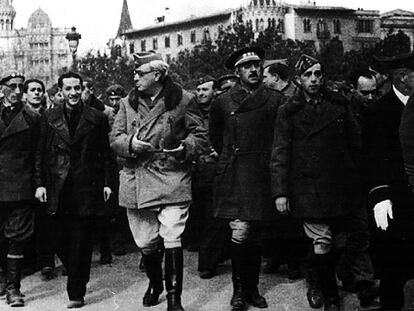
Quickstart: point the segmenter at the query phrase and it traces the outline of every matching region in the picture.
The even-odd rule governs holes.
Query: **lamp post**
[[[69,48],[72,54],[72,61],[73,59],[72,66],[72,70],[76,70],[76,57],[77,49],[79,45],[79,40],[81,39],[81,35],[80,34],[76,32],[76,27],[72,26],[71,30],[72,31],[66,34],[66,39],[67,39],[69,44]]]

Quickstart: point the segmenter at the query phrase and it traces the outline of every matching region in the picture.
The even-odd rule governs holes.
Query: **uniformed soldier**
[[[247,47],[236,51],[226,60],[226,67],[230,70],[234,70],[236,75],[239,79],[240,83],[213,101],[210,113],[210,137],[213,147],[219,153],[219,159],[213,189],[213,201],[216,217],[228,220],[232,231],[231,244],[233,295],[231,300],[232,310],[237,311],[246,309],[246,302],[256,307],[267,308],[267,303],[264,297],[259,294],[258,285],[261,260],[261,226],[263,221],[274,217],[275,211],[271,201],[269,162],[273,138],[273,128],[277,110],[283,99],[281,94],[265,87],[262,82],[262,61],[264,57],[264,51],[257,47]]]

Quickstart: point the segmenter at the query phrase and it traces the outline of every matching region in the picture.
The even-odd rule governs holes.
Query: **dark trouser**
[[[2,245],[3,253],[6,253],[8,257],[19,259],[24,258],[23,253],[25,245],[32,235],[34,230],[34,209],[31,201],[17,201],[15,202],[0,202],[0,245]],[[6,252],[4,252],[5,248],[7,248]]]
[[[198,263],[198,271],[215,271],[218,264],[222,259],[226,256],[225,251],[229,249],[230,242],[231,236],[231,232],[229,226],[229,221],[225,219],[213,218],[207,218],[206,221],[203,235],[200,244]]]
[[[205,186],[201,187],[194,185],[192,188],[192,203],[189,210],[189,217],[187,221],[185,231],[183,235],[184,243],[189,246],[198,246],[202,238],[202,235],[205,229],[205,224],[207,216],[211,212],[212,206],[212,190],[210,186]]]
[[[40,206],[36,211],[35,226],[35,230],[37,253],[37,258],[38,264],[40,268],[49,267],[55,268],[55,262],[54,257],[55,251],[53,245],[53,238],[54,234],[53,230],[53,223],[52,216],[47,213],[46,206]]]
[[[98,215],[100,216],[96,216],[95,220],[96,226],[96,233],[99,245],[101,257],[104,256],[111,256],[111,221],[109,216],[107,215]]]
[[[83,217],[65,214],[56,214],[53,218],[55,230],[55,238],[56,252],[66,269],[68,274],[67,285],[67,291],[70,300],[80,300],[85,296],[86,290],[86,286],[89,280],[93,244],[92,239],[93,217]]]
[[[126,210],[126,208],[118,206],[115,209],[114,238],[113,243],[114,249],[121,247],[123,247],[127,244],[131,242],[133,240],[129,226]]]
[[[340,251],[338,265],[337,269],[338,273],[338,278],[344,282],[350,284],[363,281],[374,283],[374,269],[368,252],[370,235],[369,237],[368,218],[366,206],[364,204],[363,208],[358,208],[344,220],[345,226],[338,235],[343,237],[343,241],[336,241]]]

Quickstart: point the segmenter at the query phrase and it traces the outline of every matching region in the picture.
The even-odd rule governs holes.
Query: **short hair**
[[[54,96],[59,92],[59,89],[57,83],[56,83],[53,85],[46,91],[49,97]]]
[[[376,80],[375,74],[367,68],[363,67],[365,68],[358,69],[353,72],[352,73],[350,76],[350,82],[353,87],[356,88],[358,87],[358,81],[360,77],[363,77],[367,79],[374,79]]]
[[[154,60],[147,63],[149,65],[150,69],[151,70],[160,72],[161,76],[161,81],[163,81],[168,74],[169,66],[167,63],[161,60]]]
[[[59,78],[58,81],[58,87],[61,88],[63,87],[63,80],[66,79],[71,78],[75,78],[80,80],[80,84],[83,85],[83,81],[82,77],[78,74],[70,71],[70,72],[63,73]]]
[[[37,79],[29,79],[25,81],[23,85],[23,93],[27,93],[28,89],[30,83],[36,83],[40,84],[42,89],[43,93],[45,93],[45,86],[43,82],[41,80]]]
[[[277,74],[280,78],[284,81],[288,80],[289,76],[289,67],[284,64],[280,63],[275,63],[265,68],[268,68],[268,72],[273,76]]]

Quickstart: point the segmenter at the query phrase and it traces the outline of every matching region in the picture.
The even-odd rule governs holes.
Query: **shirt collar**
[[[393,90],[396,95],[399,99],[404,105],[404,107],[407,103],[410,96],[407,96],[401,93],[395,86],[396,85],[392,85]]]

